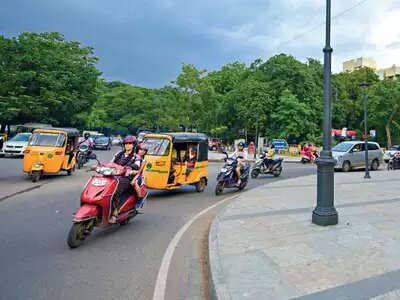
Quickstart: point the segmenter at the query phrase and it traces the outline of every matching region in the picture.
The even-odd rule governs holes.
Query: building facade
[[[375,60],[371,58],[364,57],[360,57],[360,58],[350,60],[343,63],[343,72],[351,72],[357,69],[363,68],[364,67],[368,67],[374,70],[378,69],[377,68],[377,65]]]

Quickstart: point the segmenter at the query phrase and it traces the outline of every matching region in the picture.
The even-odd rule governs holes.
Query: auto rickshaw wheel
[[[71,168],[67,170],[68,177],[69,176],[71,176],[72,172],[72,166]]]
[[[32,181],[33,182],[38,182],[41,177],[41,171],[33,171],[31,175]]]
[[[206,178],[202,177],[199,181],[200,182],[197,182],[195,186],[196,188],[196,192],[203,192],[206,186]]]

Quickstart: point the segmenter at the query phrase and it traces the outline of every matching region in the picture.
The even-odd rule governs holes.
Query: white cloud
[[[241,24],[234,24],[225,23],[218,26],[208,26],[202,23],[208,32],[222,39],[227,43],[244,44],[253,48],[258,57],[268,57],[281,52],[291,54],[302,60],[311,57],[323,58],[322,50],[325,40],[325,25],[321,26],[317,29],[287,44],[281,45],[325,21],[325,1],[319,0],[283,0],[278,3],[274,3],[266,10],[260,10],[249,19],[243,19]],[[367,1],[360,4],[360,0],[334,0],[332,4],[332,15],[335,16],[353,6],[357,6],[348,12],[332,20],[332,45],[334,49],[333,71],[341,71],[343,61],[362,56],[374,57],[380,68],[400,63],[399,47],[400,43],[400,9],[394,7],[396,0]],[[241,5],[237,1],[235,5]],[[245,10],[244,6],[240,9]]]

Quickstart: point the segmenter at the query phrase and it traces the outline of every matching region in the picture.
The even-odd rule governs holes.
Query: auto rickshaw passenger
[[[190,150],[189,153],[187,161],[185,163],[187,168],[186,171],[186,179],[193,170],[196,162],[197,160],[197,147],[195,146],[191,148],[191,152]]]
[[[75,150],[74,143],[74,139],[71,137],[69,137],[67,141],[66,154],[67,155],[69,156],[68,163],[68,165],[70,165],[74,156]]]

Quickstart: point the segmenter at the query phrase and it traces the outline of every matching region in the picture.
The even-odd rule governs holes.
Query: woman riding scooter
[[[247,160],[248,154],[246,150],[244,148],[245,145],[244,142],[239,142],[237,147],[238,147],[231,155],[230,157],[233,158],[237,159],[238,163],[237,164],[236,170],[237,178],[237,186],[240,186],[241,182],[240,176],[241,178],[241,173],[244,167]],[[240,157],[242,158],[237,158]]]
[[[116,154],[112,161],[116,164],[123,166],[129,166],[135,163],[136,156],[134,150],[135,145],[136,147],[136,138],[132,136],[126,136],[123,141],[124,150]],[[118,186],[114,194],[112,201],[113,212],[109,221],[111,223],[115,223],[117,219],[118,209],[120,205],[119,201],[120,201],[122,194],[128,190],[131,186],[132,176],[133,172],[125,175],[118,179]]]

